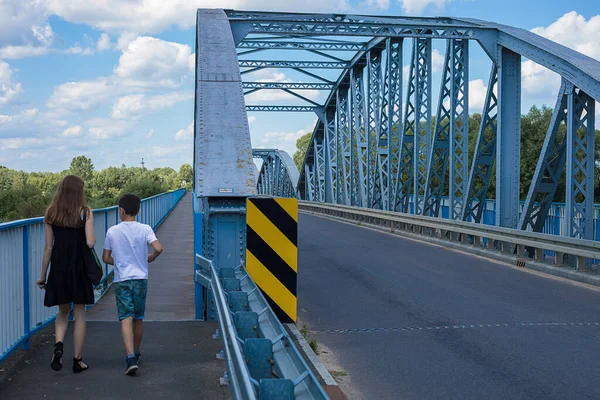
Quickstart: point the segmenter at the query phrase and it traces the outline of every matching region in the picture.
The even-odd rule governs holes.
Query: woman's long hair
[[[82,223],[81,216],[82,211],[87,211],[84,189],[84,182],[80,177],[73,175],[66,175],[60,183],[52,201],[46,211],[45,220],[47,224],[65,227],[79,227]]]

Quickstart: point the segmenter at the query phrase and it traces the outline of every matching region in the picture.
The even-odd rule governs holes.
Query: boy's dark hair
[[[126,214],[133,217],[137,215],[140,209],[140,205],[141,201],[137,195],[129,193],[126,193],[119,198],[118,202],[118,206],[123,209]]]

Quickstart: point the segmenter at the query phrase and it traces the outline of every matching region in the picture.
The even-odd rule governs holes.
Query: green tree
[[[74,175],[81,177],[86,183],[91,181],[94,171],[94,166],[91,159],[83,155],[72,158],[71,162],[69,172]]]
[[[188,191],[192,190],[194,175],[193,167],[189,164],[183,164],[180,168],[178,176],[180,183],[180,185],[185,185],[185,186]]]
[[[296,142],[297,151],[294,153],[293,158],[294,162],[299,170],[303,169],[302,168],[306,153],[308,149],[312,135],[312,133],[307,133],[299,138]]]

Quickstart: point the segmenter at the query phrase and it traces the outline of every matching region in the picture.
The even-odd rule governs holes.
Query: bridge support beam
[[[243,261],[245,252],[245,198],[256,194],[256,184],[249,130],[243,94],[241,78],[233,35],[227,16],[223,10],[199,9],[197,14],[196,81],[194,135],[194,165],[195,173],[194,190],[197,197],[197,218],[202,218],[194,235],[201,236],[203,256],[214,261],[216,268],[236,267]],[[204,317],[208,319],[216,318],[212,297],[203,292],[205,303]]]
[[[520,190],[520,131],[521,109],[521,55],[501,46],[499,50],[498,107],[498,129],[496,145],[497,149],[496,182],[496,225],[511,228],[516,228],[520,212],[519,206]]]

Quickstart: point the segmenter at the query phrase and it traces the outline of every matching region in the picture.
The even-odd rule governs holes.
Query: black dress
[[[87,276],[84,259],[84,246],[87,246],[85,238],[85,226],[83,222],[81,226],[76,228],[62,227],[52,225],[54,236],[49,276],[48,277],[44,301],[44,305],[48,307],[67,303],[84,304],[94,304],[94,293],[91,281]]]

